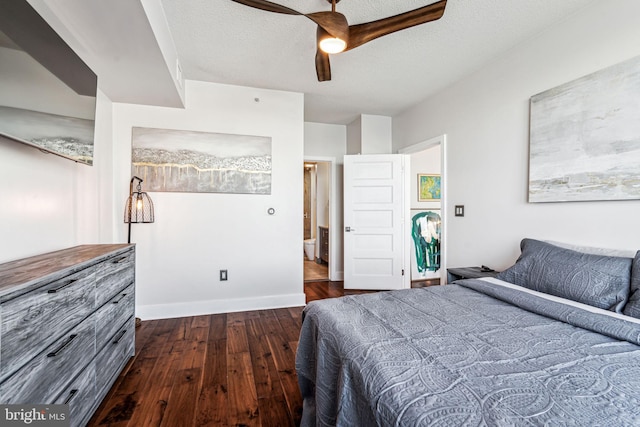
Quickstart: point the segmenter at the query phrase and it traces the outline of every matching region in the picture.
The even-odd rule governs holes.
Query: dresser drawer
[[[95,314],[77,326],[61,336],[53,343],[0,385],[0,403],[24,403],[41,404],[50,403],[65,387],[70,378],[74,378],[95,356]]]
[[[96,358],[97,376],[97,390],[99,395],[106,394],[115,379],[134,353],[135,341],[135,319],[132,315],[118,330],[116,334],[110,338],[109,342],[98,354]]]
[[[106,260],[100,264],[99,269],[96,275],[96,307],[99,307],[108,301],[118,292],[134,282],[135,276],[135,270],[134,266],[135,260],[135,254],[132,249],[126,252]]]
[[[70,426],[85,426],[91,414],[89,411],[94,405],[96,398],[96,370],[95,361],[92,361],[64,390],[54,402],[56,404],[69,404]]]
[[[131,315],[135,309],[134,285],[132,284],[125,289],[115,295],[103,306],[97,311],[96,326],[96,348],[98,353],[104,347],[119,330],[119,329]]]
[[[5,379],[29,360],[24,354],[36,354],[48,347],[57,338],[79,323],[94,310],[95,294],[95,289],[94,285],[96,266],[92,266],[81,271],[43,286],[28,293],[4,302],[0,306],[0,315],[2,319],[2,324],[0,334],[2,341],[0,352],[0,381]]]

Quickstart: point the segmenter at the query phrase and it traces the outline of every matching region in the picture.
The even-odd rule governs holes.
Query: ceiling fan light
[[[340,38],[328,37],[320,40],[319,45],[320,49],[326,53],[330,54],[334,54],[342,52],[346,49],[346,42]]]

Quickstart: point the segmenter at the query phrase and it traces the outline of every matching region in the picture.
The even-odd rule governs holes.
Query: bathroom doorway
[[[320,161],[304,161],[304,193],[303,220],[304,228],[303,232],[304,238],[303,247],[304,281],[329,281],[329,234],[331,163]]]

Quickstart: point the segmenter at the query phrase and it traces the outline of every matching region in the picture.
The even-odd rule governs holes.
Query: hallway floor
[[[326,264],[319,264],[313,261],[308,260],[305,256],[304,261],[304,281],[320,281],[329,280],[328,267]]]

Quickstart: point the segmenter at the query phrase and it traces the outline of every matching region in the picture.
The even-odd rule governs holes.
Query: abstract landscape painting
[[[91,120],[64,116],[5,106],[0,106],[0,134],[23,143],[81,163],[93,165],[94,140],[94,128],[95,122]]]
[[[531,97],[529,202],[541,202],[613,200],[640,199],[640,69],[640,56]]]
[[[203,192],[249,194],[271,194],[271,176],[272,166],[270,137],[226,134],[191,131],[133,127],[132,132],[132,174],[143,179],[145,190],[152,192]]]

